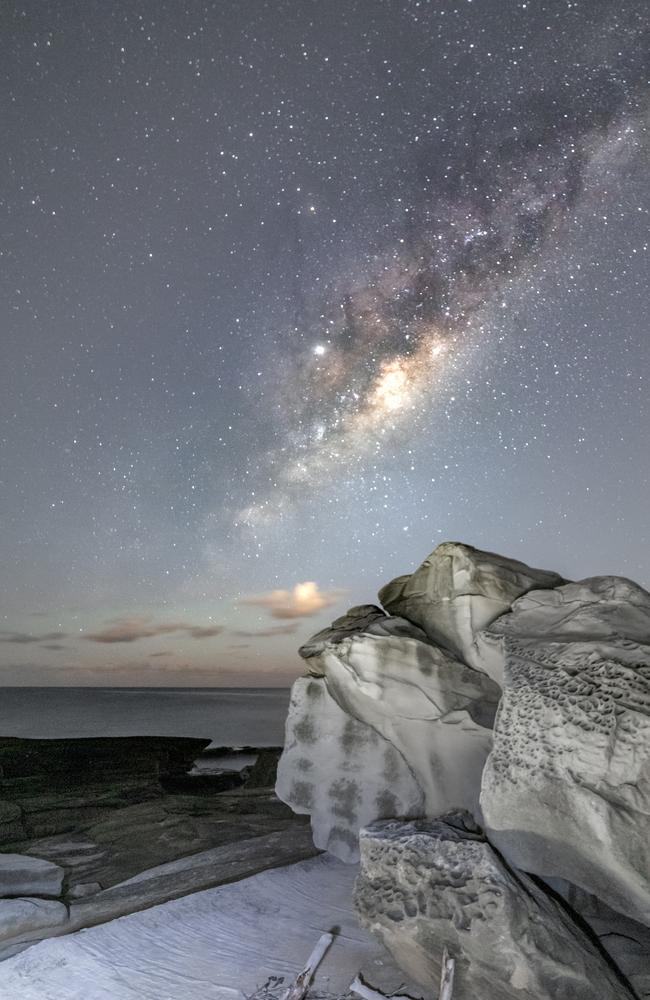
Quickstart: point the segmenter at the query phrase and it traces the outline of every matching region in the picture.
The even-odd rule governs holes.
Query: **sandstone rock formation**
[[[49,861],[34,857],[11,853],[0,853],[0,897],[30,896],[55,897],[61,896],[64,874],[64,870],[59,866]]]
[[[490,678],[468,667],[440,648],[416,639],[396,636],[382,637],[365,634],[348,637],[324,650],[317,659],[323,671],[328,691],[349,717],[362,720],[397,748],[408,764],[424,796],[423,810],[427,815],[436,815],[456,805],[477,813],[481,772],[491,745],[491,730],[500,692]]]
[[[382,636],[406,636],[428,642],[427,637],[424,631],[404,618],[388,615],[381,609],[374,605],[362,605],[350,608],[345,614],[337,619],[329,626],[313,636],[299,650],[300,655],[307,661],[323,652],[328,645],[336,644],[345,638],[353,635],[364,634]],[[312,671],[312,665],[308,663],[308,668]],[[314,672],[319,673],[318,666]]]
[[[0,899],[0,958],[16,952],[20,946],[37,938],[45,936],[55,929],[60,931],[68,924],[68,909],[62,902],[56,900],[25,897],[26,898]]]
[[[310,675],[322,681],[318,687],[296,684],[287,726],[287,745],[280,765],[277,795],[299,812],[310,812],[317,844],[344,860],[357,860],[356,837],[362,824],[386,815],[387,797],[376,798],[377,781],[385,783],[380,766],[369,758],[351,760],[350,747],[341,742],[332,757],[333,732],[344,733],[346,725],[365,726],[395,749],[407,777],[403,788],[391,783],[392,795],[397,790],[408,805],[399,815],[415,815],[413,780],[419,793],[421,813],[434,816],[453,808],[465,808],[481,819],[479,797],[481,774],[491,743],[491,731],[501,688],[481,669],[473,633],[509,607],[513,600],[532,586],[552,586],[563,581],[557,574],[531,569],[523,564],[461,545],[449,543],[439,546],[415,573],[385,586],[379,595],[393,615],[374,605],[356,606],[306,642],[300,649]],[[371,788],[341,825],[340,806],[323,790],[330,784],[335,760],[338,768],[355,770],[357,784],[363,786],[363,767],[369,768]],[[318,779],[308,785],[320,789],[317,803],[312,790],[306,797],[304,775],[298,772],[308,761]],[[306,691],[321,691],[320,698],[307,706]],[[326,731],[328,744],[317,745]]]
[[[470,665],[480,669],[485,669],[475,647],[475,634],[508,610],[516,599],[530,590],[557,587],[565,581],[556,573],[532,568],[520,562],[462,544],[449,542],[439,545],[412,574],[399,577],[384,586],[378,594],[384,608],[392,615],[399,615],[420,626],[431,640],[450,650]]]
[[[276,794],[296,812],[310,815],[315,845],[347,862],[358,859],[358,832],[361,827],[376,818],[396,815],[417,816],[423,811],[423,794],[399,751],[370,726],[347,714],[331,696],[324,678],[300,678],[293,686],[286,729],[287,734],[284,752],[278,766]]]
[[[479,816],[480,776],[491,745],[491,727],[501,691],[486,674],[476,671],[430,641],[417,625],[386,615],[373,605],[354,608],[306,643],[301,649],[313,681],[299,680],[294,686],[287,728],[287,739],[276,786],[277,795],[297,811],[311,813],[316,843],[347,862],[358,859],[358,830],[367,822],[390,815],[435,815],[454,807],[466,808]],[[338,789],[340,776],[353,774],[357,790],[354,809],[344,811],[330,790],[333,782]],[[391,762],[389,779],[383,760],[389,750]],[[370,748],[380,746],[382,757]],[[350,736],[357,732],[358,747]]]
[[[389,815],[388,789],[395,798],[393,816],[433,818],[460,807],[474,814],[504,861],[479,837],[450,835],[447,828],[414,824],[409,829],[436,843],[430,876],[425,863],[405,862],[396,847],[378,885],[361,894],[361,910],[370,915],[375,887],[382,898],[377,919],[395,935],[408,968],[424,962],[421,981],[434,986],[444,942],[467,951],[468,996],[515,997],[628,996],[627,987],[614,980],[552,893],[563,892],[567,911],[584,920],[642,997],[650,993],[650,594],[629,580],[607,576],[569,584],[561,576],[461,544],[444,543],[413,573],[393,581],[379,592],[386,612],[375,605],[356,606],[301,647],[310,676],[297,682],[287,726],[287,743],[279,768],[278,794],[297,811],[311,813],[316,843],[348,861],[356,858],[356,838],[362,825]],[[400,765],[388,785],[377,753],[360,753],[351,732],[382,749],[392,748]],[[382,826],[361,834],[364,851],[388,852]],[[343,806],[330,792],[340,775],[353,776],[355,792]],[[505,980],[494,964],[500,941],[507,942]],[[516,870],[544,878],[551,896],[532,880]],[[394,889],[387,889],[390,866],[396,867]]]
[[[405,971],[430,991],[437,989],[442,951],[445,946],[456,961],[454,992],[459,998],[488,997],[492,1000],[592,1000],[596,997],[612,1000],[632,1000],[633,994],[625,982],[610,967],[585,932],[570,917],[561,904],[526,875],[512,871],[487,842],[468,814],[455,813],[436,820],[377,822],[361,833],[361,870],[355,888],[355,904],[363,925],[375,933]]]
[[[516,866],[545,877],[559,876],[599,897],[615,909],[650,926],[650,594],[628,580],[603,576],[547,591],[534,591],[514,603],[511,613],[499,618],[481,635],[479,645],[495,671],[504,671],[503,696],[495,730],[494,747],[484,771],[481,800],[489,838]]]

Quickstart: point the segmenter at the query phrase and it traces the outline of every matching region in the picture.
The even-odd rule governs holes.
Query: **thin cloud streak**
[[[0,642],[11,643],[20,645],[24,644],[39,643],[61,639],[68,637],[66,633],[60,632],[53,632],[35,635],[28,633],[4,630],[0,630]]]
[[[290,623],[292,624],[273,626],[256,630],[234,630],[231,634],[241,638],[268,638],[285,635],[294,635],[298,629],[298,623]]]
[[[150,618],[142,617],[135,617],[123,619],[117,619],[98,630],[84,635],[83,638],[89,641],[106,644],[134,642],[143,639],[176,633],[185,634],[194,639],[203,639],[217,636],[224,631],[223,627],[218,625],[202,627],[183,622],[152,622]]]

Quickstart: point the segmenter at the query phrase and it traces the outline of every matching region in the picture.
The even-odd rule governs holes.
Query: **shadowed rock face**
[[[532,568],[520,562],[462,544],[449,542],[439,545],[414,573],[396,578],[380,590],[379,598],[384,608],[392,615],[399,615],[420,626],[431,640],[450,650],[468,664],[481,670],[486,669],[475,649],[475,634],[509,609],[515,600],[530,590],[556,587],[565,582],[557,573]]]
[[[135,737],[62,740],[0,739],[0,845],[75,830],[85,823],[97,822],[116,809],[164,795],[165,785],[183,777],[191,768],[193,762],[210,741],[190,738]]]
[[[617,910],[650,926],[650,607],[650,594],[625,579],[602,577],[526,595],[481,635],[479,645],[504,675],[504,691],[496,725],[493,748],[483,775],[481,800],[489,837],[516,866],[546,877],[559,876],[594,894]]]
[[[456,961],[455,993],[461,998],[482,997],[499,1000],[631,1000],[634,994],[609,966],[591,940],[556,900],[526,875],[511,870],[487,842],[469,815],[456,813],[434,820],[377,822],[361,833],[361,870],[355,888],[355,905],[362,923],[381,939],[401,967],[426,988],[434,991],[439,984],[441,955],[445,946]]]

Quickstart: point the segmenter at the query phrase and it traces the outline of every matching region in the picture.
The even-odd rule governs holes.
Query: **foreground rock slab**
[[[304,862],[268,871],[236,883],[197,893],[69,936],[45,941],[0,964],[0,996],[16,1000],[229,1000],[240,997],[278,997],[303,966],[320,935],[336,926],[335,940],[318,969],[310,996],[343,996],[360,968],[368,981],[388,995],[402,988],[417,997],[417,986],[409,982],[370,933],[360,928],[350,900],[357,869],[324,855]]]
[[[61,902],[56,900],[25,897],[26,898],[0,899],[0,958],[7,953],[12,953],[20,945],[47,934],[62,930],[68,926],[68,908]]]
[[[392,615],[401,616],[421,627],[431,640],[451,651],[473,667],[484,669],[475,645],[475,634],[509,609],[516,599],[532,589],[553,588],[565,582],[557,573],[532,568],[521,562],[455,542],[447,542],[438,546],[412,574],[401,576],[386,584],[379,592],[380,603]]]
[[[0,853],[0,897],[26,896],[59,897],[62,891],[64,871],[61,867],[49,861],[26,855],[10,853]]]
[[[280,831],[241,840],[175,860],[145,871],[109,889],[98,891],[98,884],[86,886],[88,892],[70,900],[68,906],[52,900],[22,899],[0,900],[0,961],[16,954],[29,945],[46,937],[68,934],[216,886],[246,878],[273,867],[287,865],[316,854],[308,825],[295,826],[289,831]]]
[[[597,896],[615,910],[650,926],[650,594],[628,580],[603,576],[564,586],[552,591],[534,591],[514,603],[512,612],[498,619],[479,637],[484,657],[504,673],[504,691],[494,733],[494,746],[483,773],[481,801],[489,838],[515,866],[543,877],[560,877]]]
[[[435,990],[439,981],[441,956],[445,946],[456,961],[454,997],[463,1000],[485,997],[495,1000],[629,1000],[634,996],[627,983],[609,966],[593,942],[570,917],[559,902],[526,875],[513,872],[492,849],[467,813],[455,813],[439,820],[387,821],[375,823],[361,834],[361,871],[355,887],[355,905],[362,923],[382,941],[399,965],[426,989]]]

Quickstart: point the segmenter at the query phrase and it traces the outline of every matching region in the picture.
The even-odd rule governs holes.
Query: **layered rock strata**
[[[160,797],[164,794],[168,783],[183,779],[195,760],[210,741],[190,738],[135,737],[62,740],[51,739],[39,740],[0,737],[0,845],[63,833],[98,822],[130,804]]]
[[[437,915],[435,936],[428,922],[414,924],[416,910],[432,916],[440,887],[424,865],[404,864],[395,850],[378,887],[385,905],[409,892],[418,899],[384,913],[410,969],[445,943],[467,950],[470,960],[468,995],[519,997],[629,995],[627,985],[608,979],[578,925],[584,919],[642,997],[650,992],[650,593],[619,577],[598,577],[571,584],[556,574],[453,542],[438,547],[414,573],[394,580],[379,592],[385,609],[369,604],[352,609],[301,647],[310,677],[298,681],[287,726],[287,746],[280,762],[278,792],[296,810],[310,813],[317,843],[348,861],[356,858],[356,839],[362,825],[387,816],[386,788],[376,795],[381,768],[378,754],[361,755],[343,736],[349,726],[385,750],[392,746],[401,764],[389,791],[403,803],[393,809],[394,816],[432,818],[462,807],[480,821],[495,852],[481,834],[479,851],[469,833],[452,851],[453,836],[418,826],[418,834],[436,841],[430,866],[449,874],[456,851],[460,883],[479,907],[476,925],[460,903]],[[344,842],[328,835],[339,823],[340,804],[327,792],[345,772],[354,771],[358,807],[346,813]],[[506,980],[488,960],[500,939],[510,943]],[[603,982],[593,991],[586,970],[593,961]],[[502,938],[485,936],[491,907]],[[475,863],[477,879],[499,886],[493,897],[470,877]],[[578,972],[562,971],[564,935],[569,942],[568,961]],[[480,951],[457,931],[474,926]],[[306,788],[302,778],[311,769],[317,794]],[[439,970],[429,964],[426,985],[434,985]],[[546,891],[517,869],[540,877],[550,889]],[[311,684],[320,695],[306,706],[306,689]],[[370,914],[373,893],[369,890],[360,909]],[[370,834],[361,831],[362,846],[378,835],[374,825]],[[555,902],[554,891],[563,893],[568,905]],[[412,945],[423,927],[421,950]]]

